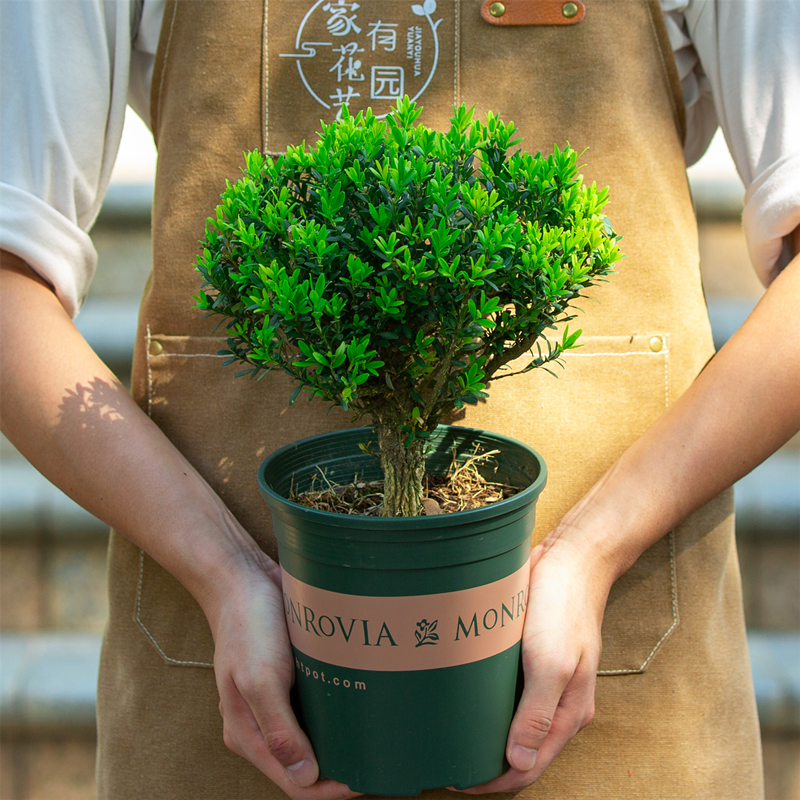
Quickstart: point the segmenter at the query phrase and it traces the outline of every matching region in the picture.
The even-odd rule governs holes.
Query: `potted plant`
[[[302,391],[369,419],[372,427],[327,434],[284,448],[266,459],[259,472],[262,491],[271,505],[283,572],[287,620],[296,656],[298,712],[316,749],[322,774],[347,783],[353,790],[383,794],[416,794],[427,787],[476,785],[503,772],[505,739],[512,716],[535,499],[545,483],[546,467],[534,450],[501,436],[439,424],[452,411],[485,399],[487,383],[557,362],[563,352],[577,346],[580,331],[570,332],[571,305],[587,287],[608,275],[619,256],[617,238],[603,212],[608,190],[582,184],[574,150],[556,147],[548,157],[516,150],[515,127],[490,113],[484,124],[465,105],[454,109],[449,131],[437,132],[417,124],[420,110],[405,97],[384,120],[367,111],[324,125],[316,146],[298,145],[274,161],[256,152],[247,153],[243,178],[227,187],[207,230],[198,268],[204,281],[197,306],[226,318],[230,361],[243,362],[252,379],[279,367],[297,380],[292,403]],[[440,473],[475,457],[477,446],[495,457],[478,459],[485,477],[518,487],[519,493],[491,505],[459,513],[421,516],[426,469]],[[311,486],[316,477],[331,484],[383,482],[380,517],[342,515],[305,507],[289,499]]]

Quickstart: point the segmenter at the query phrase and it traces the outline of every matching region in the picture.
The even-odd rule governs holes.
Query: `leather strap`
[[[502,3],[498,3],[493,0],[486,0],[482,3],[481,12],[482,17],[487,23],[498,26],[555,25],[570,25],[578,23],[584,18],[586,10],[584,3],[579,0],[506,0]],[[492,7],[504,5],[504,12],[496,17],[491,11]]]

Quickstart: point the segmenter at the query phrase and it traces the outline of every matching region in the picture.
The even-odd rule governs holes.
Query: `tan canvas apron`
[[[529,150],[550,150],[555,142],[586,150],[586,179],[612,188],[608,214],[624,237],[620,271],[583,306],[584,348],[569,356],[560,379],[536,372],[496,385],[488,402],[458,420],[528,441],[544,454],[551,471],[534,536],[539,540],[621,452],[683,392],[713,353],[699,275],[695,224],[684,170],[680,87],[657,0],[586,0],[585,17],[569,25],[492,25],[481,18],[481,0],[359,0],[261,0],[206,2],[168,2],[152,95],[160,162],[153,219],[154,268],[145,293],[135,357],[134,395],[139,403],[202,473],[267,552],[276,556],[268,512],[256,489],[255,469],[266,454],[292,440],[349,424],[348,417],[314,402],[288,406],[289,381],[273,373],[259,384],[235,378],[216,353],[225,344],[191,306],[199,282],[193,266],[197,245],[226,178],[236,179],[244,150],[258,147],[274,152],[313,133],[320,118],[332,119],[340,101],[385,110],[400,87],[425,107],[423,121],[443,126],[453,102],[466,102],[517,121]],[[752,800],[761,796],[760,754],[732,531],[731,495],[726,492],[653,547],[614,587],[605,620],[596,720],[573,740],[540,781],[522,794],[527,798]],[[110,800],[262,798],[282,795],[257,769],[224,748],[208,626],[187,591],[131,543],[114,533],[110,550],[111,617],[103,651],[99,698],[99,792]],[[558,21],[561,3],[548,7]]]

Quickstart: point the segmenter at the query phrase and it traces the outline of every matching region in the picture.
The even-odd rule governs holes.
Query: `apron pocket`
[[[548,466],[548,483],[537,504],[537,519],[534,542],[540,541],[625,450],[661,416],[668,406],[670,394],[670,336],[658,331],[620,336],[582,336],[580,348],[563,356],[564,368],[554,367],[558,379],[540,370],[495,381],[488,401],[458,415],[458,423],[507,435],[527,443],[542,454]],[[678,623],[674,535],[670,534],[652,546],[612,588],[603,624],[603,653],[599,669],[601,676],[643,673]],[[514,370],[522,369],[527,362],[524,357],[511,365]]]
[[[645,671],[679,623],[676,579],[674,531],[670,533],[646,551],[635,563],[612,587],[603,620],[602,633],[603,650],[597,674],[607,676],[637,674]]]
[[[153,334],[147,326],[147,413],[215,490],[239,521],[268,555],[277,561],[277,551],[269,509],[259,492],[256,475],[259,464],[271,452],[298,439],[351,426],[351,415],[318,401],[310,403],[301,396],[292,407],[287,404],[294,387],[289,377],[273,371],[258,381],[234,377],[243,367],[223,364],[227,357],[217,352],[226,348],[226,336],[176,336]],[[182,666],[213,667],[213,640],[205,616],[193,597],[176,579],[146,554],[141,552],[134,620],[167,663]]]
[[[564,357],[566,367],[557,380],[541,370],[495,382],[489,401],[458,415],[458,423],[511,436],[535,447],[547,460],[550,481],[538,504],[535,540],[540,540],[622,452],[666,410],[669,397],[669,337],[661,332],[630,336],[582,337],[582,348]],[[159,336],[148,331],[148,413],[206,479],[267,554],[278,559],[269,510],[257,490],[256,467],[272,451],[301,438],[351,426],[350,415],[319,402],[287,404],[293,388],[289,377],[274,371],[258,382],[235,377],[237,366],[223,367],[226,337]],[[679,622],[672,533],[651,547],[612,588],[603,625],[603,652],[599,675],[622,675],[643,672]],[[203,613],[189,593],[165,569],[142,552],[134,619],[168,664],[212,667],[213,641]]]
[[[166,663],[175,666],[213,668],[214,645],[209,625],[201,609],[189,592],[170,574],[140,549],[139,569],[135,613],[135,621]]]

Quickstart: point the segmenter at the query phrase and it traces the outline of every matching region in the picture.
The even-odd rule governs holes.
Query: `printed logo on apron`
[[[384,117],[399,97],[407,95],[424,107],[423,121],[432,126],[445,124],[457,99],[457,0],[360,0],[266,0],[264,142],[267,152],[283,152],[287,145],[313,139],[321,120],[329,123],[340,115],[345,104],[352,114],[370,107],[378,117]]]

